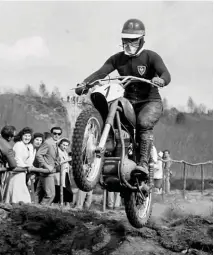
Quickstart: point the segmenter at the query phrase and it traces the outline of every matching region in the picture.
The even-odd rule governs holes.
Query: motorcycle
[[[153,86],[160,87],[146,79],[132,76],[120,76],[113,78],[96,80],[92,83],[85,85],[85,91],[90,91],[89,96],[93,106],[83,110],[77,118],[73,132],[72,145],[72,164],[74,180],[79,189],[86,192],[93,190],[98,183],[105,189],[110,192],[119,192],[124,201],[126,215],[131,225],[136,228],[141,228],[146,224],[150,217],[152,211],[153,195],[153,172],[155,160],[157,157],[157,151],[152,143],[149,164],[149,176],[135,169],[139,160],[139,149],[138,138],[136,130],[136,116],[132,104],[124,96],[125,89],[134,82],[145,82]]]

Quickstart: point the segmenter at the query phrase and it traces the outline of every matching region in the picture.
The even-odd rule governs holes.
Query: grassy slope
[[[54,111],[52,107],[47,103],[45,99],[41,100],[41,97],[36,98],[23,96],[15,94],[2,94],[0,97],[0,128],[6,124],[14,125],[18,131],[24,127],[29,126],[33,128],[35,132],[40,132],[49,131],[51,127],[58,125],[62,127],[64,132],[64,136],[68,136],[70,133],[70,125],[66,115],[58,110]]]
[[[213,143],[213,120],[205,116],[195,117],[191,115],[186,114],[186,122],[183,124],[176,124],[173,117],[170,119],[164,116],[157,125],[155,129],[155,136],[156,138],[155,143],[158,150],[170,149],[173,158],[178,159],[182,159],[194,163],[207,161],[212,159],[213,155],[212,151]]]
[[[186,120],[184,124],[175,124],[175,116],[163,116],[162,118],[155,128],[155,143],[158,150],[170,149],[171,155],[173,159],[182,160],[192,163],[196,163],[208,161],[213,159],[213,121],[212,117],[202,116],[194,116],[186,113]],[[187,173],[188,178],[200,178],[200,166],[194,167],[188,166],[187,170],[188,174]],[[174,176],[178,177],[182,177],[182,172],[183,166],[180,164],[173,164],[172,169]],[[207,165],[204,167],[205,171],[205,178],[212,178],[212,165]]]

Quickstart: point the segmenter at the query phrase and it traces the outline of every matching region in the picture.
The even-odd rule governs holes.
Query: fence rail
[[[213,165],[213,161],[209,161],[197,163],[190,163],[183,160],[172,160],[174,159],[166,160],[160,159],[163,163],[170,162],[182,164],[183,164],[183,187],[182,191],[183,195],[183,198],[186,199],[187,169],[187,165],[192,166],[200,166],[201,176],[201,192],[203,196],[204,190],[204,166],[209,164]],[[164,201],[164,195],[170,192],[170,190],[166,190],[166,187],[169,187],[170,179],[170,172],[169,174],[170,169],[168,168],[163,168],[163,186],[162,197]],[[6,178],[9,172],[8,170],[4,168],[5,169],[0,169],[0,173],[2,173],[1,177],[0,188],[0,200],[4,199],[3,198],[3,194],[5,190],[5,182],[7,178]],[[62,207],[63,203],[63,192],[62,171],[60,171],[60,204]],[[106,190],[104,190],[103,197],[103,211],[105,211],[106,205]],[[32,184],[32,191],[34,194],[34,189]]]
[[[213,164],[213,161],[209,161],[198,163],[190,163],[183,160],[175,160],[171,159],[169,160],[165,160],[161,159],[161,161],[165,162],[163,163],[168,162],[181,163],[185,163],[187,165],[196,166],[200,165]]]
[[[212,164],[213,166],[213,162],[212,160],[204,162],[196,163],[190,163],[183,160],[174,160],[172,159],[168,160],[160,159],[161,161],[165,163],[168,162],[178,163],[183,164],[183,198],[186,199],[186,192],[187,174],[187,165],[192,166],[200,166],[201,176],[201,192],[203,196],[204,190],[204,166],[207,165]],[[169,171],[171,171],[167,168],[165,168],[163,172],[163,178],[166,184],[164,185],[162,195],[164,200],[164,194],[170,192],[170,190],[166,190],[167,183],[169,187],[170,185],[169,186],[170,180],[170,176]]]

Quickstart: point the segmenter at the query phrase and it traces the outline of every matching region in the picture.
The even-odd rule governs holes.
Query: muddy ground
[[[207,190],[202,197],[198,191],[188,192],[186,200],[183,200],[180,191],[175,191],[166,197],[164,202],[159,194],[155,196],[155,202],[151,219],[146,226],[139,230],[131,227],[126,218],[124,210],[102,212],[100,203],[101,197],[98,195],[91,211],[76,211],[72,209],[62,209],[54,207],[44,207],[33,205],[14,205],[12,206],[0,204],[0,254],[22,255],[49,255],[53,254],[68,255],[87,255],[91,254],[98,255],[110,254],[115,255],[121,254],[126,255],[138,255],[143,254],[148,255],[163,254],[161,255],[176,254],[213,254],[213,215],[212,211],[213,201],[213,197],[212,190]]]

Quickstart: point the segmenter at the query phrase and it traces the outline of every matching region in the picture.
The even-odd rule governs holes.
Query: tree
[[[42,82],[41,81],[39,88],[39,92],[42,97],[48,97],[49,96],[49,92],[47,90],[46,85]]]
[[[184,124],[186,121],[186,117],[184,113],[183,112],[179,112],[176,116],[175,122],[177,123],[175,124]]]
[[[198,110],[199,114],[205,114],[206,112],[206,106],[204,104],[200,104],[198,107]]]
[[[187,105],[189,112],[193,113],[195,110],[196,105],[195,104],[192,98],[190,97],[189,96],[187,103]]]
[[[38,96],[37,92],[30,86],[32,85],[27,84],[23,92],[23,95],[30,97],[33,97]]]
[[[213,114],[213,109],[209,109],[207,112],[208,116],[212,116]]]
[[[56,98],[60,99],[61,98],[61,94],[58,87],[54,87],[54,89],[52,93],[53,94],[54,94]]]

